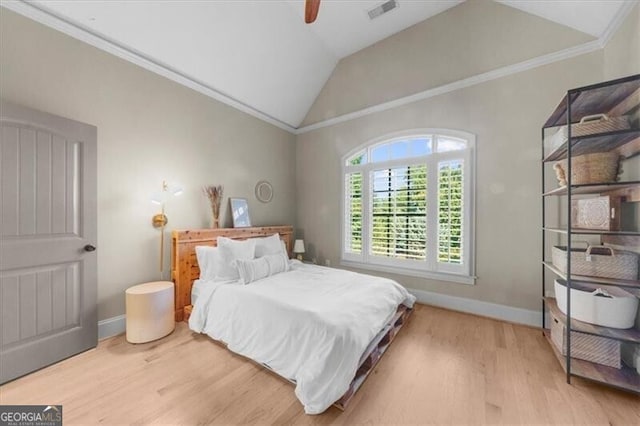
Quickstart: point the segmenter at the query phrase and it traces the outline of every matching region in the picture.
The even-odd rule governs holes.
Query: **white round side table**
[[[156,281],[132,286],[126,290],[126,340],[131,343],[144,343],[159,339],[171,333],[175,328],[174,305],[174,283],[169,281]]]

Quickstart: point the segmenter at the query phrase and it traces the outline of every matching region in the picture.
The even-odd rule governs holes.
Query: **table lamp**
[[[301,262],[303,258],[302,253],[305,253],[304,241],[301,239],[296,239],[294,245],[293,250],[294,254],[297,254],[296,258]]]

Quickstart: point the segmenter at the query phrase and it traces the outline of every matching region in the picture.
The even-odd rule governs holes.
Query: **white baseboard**
[[[118,316],[99,321],[98,324],[98,340],[100,340],[120,334],[124,333],[126,329],[126,324],[125,320],[126,316],[124,314],[119,316]]]
[[[478,315],[521,324],[537,327],[541,327],[542,317],[541,311],[535,311],[487,302],[459,297],[421,290],[408,288],[408,291],[416,296],[418,302],[425,304],[449,309]]]

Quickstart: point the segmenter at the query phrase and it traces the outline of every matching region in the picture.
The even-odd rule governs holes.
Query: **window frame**
[[[466,284],[475,285],[475,202],[476,138],[474,134],[462,131],[438,128],[407,130],[384,135],[370,140],[351,150],[341,158],[341,217],[340,221],[341,237],[341,265],[351,267]],[[372,232],[371,209],[371,176],[374,170],[421,165],[427,165],[427,219],[426,223],[427,255],[426,260],[397,259],[374,255],[370,253]],[[438,262],[438,209],[437,205],[438,187],[438,164],[453,160],[463,160],[463,210],[462,253],[463,265],[458,265]],[[347,180],[349,173],[362,172],[362,232],[361,253],[346,252],[348,234],[347,229]],[[403,140],[430,137],[432,146],[431,154],[379,162],[371,162],[371,151],[378,146]],[[467,147],[463,150],[437,152],[435,140],[438,136],[466,140]],[[347,161],[360,152],[366,153],[366,164],[348,165]]]

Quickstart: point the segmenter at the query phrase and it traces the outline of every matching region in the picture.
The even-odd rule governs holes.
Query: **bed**
[[[296,394],[308,414],[319,414],[333,404],[343,410],[409,318],[415,298],[392,280],[287,260],[289,256],[282,254],[288,271],[259,279],[248,285],[240,285],[237,280],[215,281],[201,276],[196,254],[196,246],[216,247],[218,236],[234,240],[260,239],[278,233],[287,253],[291,254],[293,230],[291,226],[266,227],[173,231],[172,275],[176,286],[175,320],[188,320],[191,330],[206,334],[232,351],[260,364],[296,385]]]

